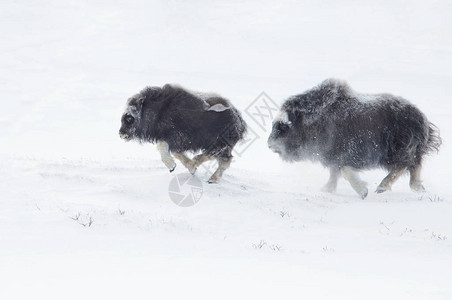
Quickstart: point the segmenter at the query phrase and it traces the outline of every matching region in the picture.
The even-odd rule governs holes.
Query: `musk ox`
[[[318,161],[324,166],[330,168],[330,177],[323,190],[329,192],[334,192],[341,174],[351,185],[356,192],[364,199],[368,192],[365,182],[359,178],[358,171],[375,168],[382,168],[390,172],[378,186],[375,192],[380,193],[391,189],[392,184],[407,170],[410,174],[410,188],[415,191],[424,191],[420,176],[421,167],[425,155],[433,151],[438,151],[442,141],[436,128],[420,110],[403,98],[387,94],[377,94],[373,95],[356,93],[344,81],[329,79],[301,94],[290,97],[283,103],[279,115],[274,120],[271,134],[268,139],[268,147],[287,161],[296,161],[305,160]]]
[[[209,160],[214,159],[218,160],[218,168],[210,178],[208,183],[217,183],[225,170],[229,167],[232,159],[232,150],[238,141],[242,140],[246,131],[246,125],[239,112],[228,100],[217,95],[192,92],[175,85],[166,84],[162,87],[147,87],[137,94],[128,99],[126,109],[121,119],[122,124],[119,133],[120,137],[126,141],[133,140],[140,142],[156,143],[163,162],[171,173],[176,167],[172,154],[188,169],[190,173],[194,174],[198,166]],[[202,152],[191,160],[184,152],[198,152]]]

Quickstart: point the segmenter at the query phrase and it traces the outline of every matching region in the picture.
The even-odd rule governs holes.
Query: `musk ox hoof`
[[[328,185],[323,186],[321,190],[322,192],[333,193],[335,192],[336,188],[337,187],[331,186],[327,184]]]
[[[219,181],[219,179],[215,178],[210,178],[208,181],[209,184],[217,184]]]
[[[388,191],[386,190],[390,190],[391,189],[384,187],[380,186],[379,185],[375,191],[377,193],[382,193]]]
[[[368,189],[366,187],[365,189],[357,193],[360,195],[361,199],[365,199],[367,197],[368,193]]]
[[[184,164],[187,169],[192,175],[195,174],[196,170],[197,170],[196,163],[192,161],[188,162]]]
[[[411,185],[410,184],[411,189],[416,192],[421,193],[425,192],[426,191],[424,187],[421,183],[416,183]]]
[[[170,169],[169,167],[169,171],[170,173],[174,171],[176,167],[176,164],[174,164]]]

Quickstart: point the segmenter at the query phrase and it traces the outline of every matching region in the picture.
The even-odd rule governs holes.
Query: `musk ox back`
[[[192,92],[178,86],[168,84],[162,87],[147,87],[127,101],[127,107],[121,119],[122,123],[119,133],[122,139],[134,141],[156,143],[164,163],[172,172],[176,166],[172,154],[193,174],[198,166],[207,160],[214,159],[218,160],[219,165],[218,169],[209,180],[210,183],[218,182],[224,172],[229,166],[232,159],[232,150],[236,143],[242,139],[246,131],[246,125],[239,112],[228,100],[217,95]],[[195,153],[201,150],[200,154],[191,159],[184,153],[188,151]]]
[[[441,140],[435,126],[429,122],[422,112],[403,98],[387,94],[368,95],[354,92],[345,82],[333,79],[329,79],[302,94],[290,97],[283,103],[279,116],[274,120],[272,131],[268,140],[269,148],[280,155],[284,160],[293,161],[306,160],[318,161],[330,169],[330,178],[323,190],[333,192],[341,173],[363,199],[367,196],[366,183],[360,180],[356,171],[366,169],[383,168],[389,171],[389,175],[378,186],[376,192],[383,192],[390,189],[393,182],[407,170],[411,173],[410,186],[415,191],[424,191],[420,178],[420,171],[423,159],[426,154],[438,150]]]

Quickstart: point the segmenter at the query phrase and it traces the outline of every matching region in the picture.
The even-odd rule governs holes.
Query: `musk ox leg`
[[[340,175],[341,177],[341,170],[337,167],[331,167],[330,170],[330,179],[328,179],[328,182],[323,186],[322,191],[330,193],[332,193],[336,190],[337,184],[337,180],[338,182]]]
[[[378,186],[375,192],[378,193],[382,193],[388,190],[391,190],[391,187],[394,182],[406,171],[406,168],[401,168],[403,169],[396,170],[392,170],[382,181]]]
[[[425,190],[424,186],[422,184],[422,180],[420,179],[421,167],[422,167],[421,164],[420,164],[415,167],[413,167],[409,169],[410,173],[410,184],[409,182],[410,187],[413,191],[420,192],[424,192]]]
[[[169,151],[169,146],[166,142],[162,141],[161,141],[157,143],[157,148],[161,155],[161,159],[162,161],[169,170],[171,172],[175,170],[176,164],[174,160]]]
[[[340,169],[337,167],[331,167],[330,170],[330,176],[328,181],[324,187],[323,186],[322,191],[332,193],[336,190],[338,180],[340,176]]]
[[[360,196],[363,199],[367,196],[368,192],[367,186],[366,188],[367,183],[361,180],[357,172],[354,168],[346,166],[341,169],[342,176],[350,183],[352,187]]]
[[[196,171],[195,162],[185,155],[185,153],[174,153],[174,157],[182,162],[183,165],[188,169],[191,174],[194,174]]]
[[[232,156],[230,157],[221,157],[217,158],[218,164],[218,168],[208,181],[208,183],[218,183],[222,176],[224,172],[230,165],[232,160]]]
[[[195,169],[201,165],[201,164],[205,162],[213,159],[213,157],[205,154],[203,153],[200,154],[195,156],[193,159]]]

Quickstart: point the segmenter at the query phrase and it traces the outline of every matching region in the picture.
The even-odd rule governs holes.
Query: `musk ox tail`
[[[429,132],[427,144],[427,153],[430,152],[438,152],[441,145],[442,144],[442,140],[439,133],[439,129],[432,123],[429,123]]]

